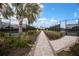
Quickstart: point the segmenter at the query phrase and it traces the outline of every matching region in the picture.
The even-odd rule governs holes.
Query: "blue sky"
[[[43,27],[47,28],[48,27],[53,26],[57,24],[61,21],[65,20],[66,18],[68,21],[68,23],[75,23],[78,21],[75,19],[79,17],[79,5],[78,5],[74,3],[41,3],[40,6],[42,10],[38,18],[37,17],[37,21],[33,23],[33,26],[38,28]],[[14,24],[18,24],[18,21],[14,20],[10,23]],[[61,25],[61,27],[65,27],[64,22],[62,22]],[[26,23],[27,21],[27,19],[24,19],[23,23]],[[9,21],[5,21],[3,22],[7,22]],[[15,19],[14,16],[13,18]],[[72,21],[72,19],[73,19],[73,20]]]
[[[42,11],[42,15],[39,16],[41,17],[45,17],[49,19],[52,17],[56,19],[62,19],[60,20],[64,19],[68,19],[66,18],[71,19],[75,18],[74,17],[74,12],[75,12],[79,9],[79,5],[75,4],[71,4],[70,2],[70,4],[66,3],[45,3],[47,4],[42,4],[43,6]],[[68,17],[68,15],[69,15],[69,16]]]
[[[54,26],[54,25],[59,23],[60,19],[61,21],[67,19],[68,21],[68,23],[76,23],[77,22],[76,18],[79,17],[79,5],[78,5],[74,3],[43,3],[41,4],[42,12],[40,14],[39,18],[38,18],[36,23],[33,24],[37,26],[35,27],[47,27]],[[64,23],[63,22],[61,27],[64,27]],[[73,19],[73,20],[72,21],[72,19]]]

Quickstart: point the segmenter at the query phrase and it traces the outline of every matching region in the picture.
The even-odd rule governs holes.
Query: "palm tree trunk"
[[[9,36],[11,36],[11,19],[9,19]]]
[[[23,19],[21,19],[23,18],[19,19],[19,33],[21,36],[22,32],[22,25]]]

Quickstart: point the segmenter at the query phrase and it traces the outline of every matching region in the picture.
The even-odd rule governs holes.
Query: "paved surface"
[[[52,49],[48,41],[48,39],[43,31],[41,31],[41,32],[37,38],[36,45],[34,52],[34,56],[53,56],[54,54]]]
[[[75,43],[78,39],[78,37],[76,36],[65,36],[60,39],[56,40],[54,40],[50,41],[52,45],[53,49],[54,47],[55,52],[58,52],[65,48],[69,47]]]

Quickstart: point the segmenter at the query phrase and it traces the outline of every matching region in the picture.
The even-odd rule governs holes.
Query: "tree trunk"
[[[11,36],[11,19],[9,19],[9,36]]]
[[[23,19],[21,17],[19,20],[19,34],[22,34],[22,25]]]

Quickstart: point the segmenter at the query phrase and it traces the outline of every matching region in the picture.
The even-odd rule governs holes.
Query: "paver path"
[[[54,55],[54,51],[52,49],[48,41],[48,39],[43,31],[41,31],[41,32],[37,38],[36,45],[34,52],[34,56],[53,56]]]
[[[50,41],[51,44],[54,49],[55,52],[57,52],[61,51],[66,48],[71,46],[71,45],[75,44],[76,41],[77,43],[78,37],[76,36],[65,36],[59,39]]]

